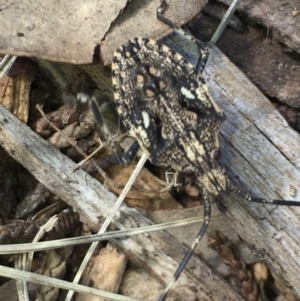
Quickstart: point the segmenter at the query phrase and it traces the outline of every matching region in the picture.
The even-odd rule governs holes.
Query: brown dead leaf
[[[78,124],[78,122],[74,122],[66,127],[60,132],[56,132],[51,135],[47,140],[49,142],[54,145],[59,149],[67,147],[71,145],[69,140],[68,137],[70,137],[74,139],[79,139],[85,137],[91,132],[91,128],[85,128]]]
[[[160,295],[163,291],[164,287],[154,276],[144,270],[140,268],[134,267],[129,267],[125,272],[121,284],[120,289],[120,293],[132,298],[139,300],[146,300],[153,301],[158,299]],[[167,301],[174,301],[179,299],[174,297],[173,298],[169,295]]]
[[[65,104],[55,111],[46,114],[48,120],[58,128],[61,129],[77,121],[82,113],[87,109],[87,105],[79,105],[75,103],[72,107],[68,104]],[[55,130],[52,126],[44,117],[40,117],[35,123],[33,127],[34,131],[44,137],[48,137],[51,133],[55,131]],[[65,115],[67,118],[63,119]]]
[[[72,248],[67,248],[59,250],[49,250],[46,256],[43,261],[44,261],[42,268],[42,275],[49,276],[61,279],[63,278],[66,272],[67,260],[69,256],[70,256],[72,252]],[[58,299],[59,292],[59,288],[52,287],[47,285],[42,285],[38,287],[37,292],[36,291],[37,296],[36,300],[55,301]]]
[[[130,190],[125,199],[125,201],[128,206],[135,207],[152,210],[171,209],[177,209],[181,208],[180,204],[173,198],[169,192],[156,192],[159,190],[164,188],[164,186],[160,184],[157,178],[146,169],[144,168],[140,173],[135,181],[133,185],[135,187],[139,190],[133,189]],[[126,167],[119,165],[110,168],[107,172],[108,177],[113,180],[117,184],[126,184],[133,171],[136,165],[132,164]],[[118,195],[122,192],[122,189],[117,188],[107,183],[107,185],[112,192]]]
[[[19,0],[10,1],[0,0],[1,15],[0,22],[1,33],[0,34],[0,53],[22,56],[33,56],[50,60],[67,62],[72,63],[91,63],[93,59],[94,49],[99,41],[103,39],[112,22],[116,19],[122,10],[127,6],[128,0],[110,1],[93,0],[88,2],[76,0],[66,1],[17,1]]]

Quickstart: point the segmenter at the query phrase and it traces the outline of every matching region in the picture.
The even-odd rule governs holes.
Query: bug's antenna
[[[206,232],[210,221],[211,215],[211,199],[210,201],[211,196],[209,195],[205,189],[203,189],[202,196],[204,200],[204,210],[203,215],[204,221],[197,235],[189,249],[182,260],[173,276],[172,280],[169,282],[164,291],[161,295],[158,301],[163,301],[165,300],[170,289],[177,280],[180,275],[184,269],[189,260],[193,254],[194,250],[198,244],[199,242]]]

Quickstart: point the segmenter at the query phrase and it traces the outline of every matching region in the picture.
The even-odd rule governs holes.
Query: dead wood
[[[264,94],[277,99],[282,102],[296,108],[300,107],[299,95],[300,93],[300,81],[299,77],[300,65],[300,55],[295,52],[288,51],[285,45],[277,41],[271,34],[267,36],[268,30],[259,26],[245,26],[245,31],[243,32],[229,29],[225,29],[218,41],[217,45],[227,57],[231,59],[233,63],[239,67]],[[203,41],[208,41],[213,31],[217,28],[219,21],[205,14],[201,13],[188,24],[188,26],[194,36]],[[293,118],[289,124],[295,126],[297,122],[297,118]]]
[[[213,51],[211,55],[211,64],[206,70],[211,78],[208,80],[215,80],[219,83],[210,91],[227,115],[227,119],[224,123],[221,133],[222,148],[224,155],[221,160],[232,179],[245,190],[249,191],[252,195],[269,199],[273,198],[289,200],[295,199],[299,200],[299,194],[300,182],[298,146],[300,141],[298,134],[290,128],[282,117],[267,100],[247,79],[244,75],[217,52]],[[245,241],[254,246],[275,273],[284,278],[295,290],[299,297],[298,274],[300,261],[296,255],[299,251],[298,243],[299,239],[299,208],[271,206],[266,206],[250,204],[229,195],[222,195],[219,199],[224,207],[225,214],[233,221],[236,230]],[[295,196],[292,192],[294,187],[297,191]]]
[[[83,275],[81,283],[88,286],[88,285],[92,284],[92,287],[111,292],[117,293],[127,264],[127,259],[125,255],[114,248],[112,245],[108,244],[105,248],[101,249],[100,253],[95,256],[90,260],[88,265]],[[76,301],[105,301],[105,299],[96,296],[84,295],[82,294],[77,296]]]
[[[300,16],[299,11],[299,2],[296,0],[292,0],[285,2],[278,0],[269,1],[269,0],[254,1],[250,0],[243,0],[238,4],[237,10],[247,15],[250,19],[254,20],[258,23],[269,29],[273,33],[274,38],[288,46],[290,48],[299,53],[300,53],[300,46],[299,42],[300,36],[300,27],[299,20]],[[230,0],[219,0],[228,5],[230,5],[232,1]]]

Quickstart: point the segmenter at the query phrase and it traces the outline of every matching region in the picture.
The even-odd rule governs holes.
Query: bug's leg
[[[139,148],[139,144],[136,140],[125,153],[121,154],[118,151],[116,145],[112,140],[110,144],[117,162],[121,164],[126,165],[130,163],[136,155]],[[105,135],[107,140],[111,139],[112,135],[104,122],[100,112],[99,111],[97,104],[95,103],[95,99],[92,98],[91,107],[92,110],[96,120],[99,124],[102,130]]]
[[[252,197],[249,196],[245,199],[248,201],[254,202],[256,203],[269,204],[273,205],[288,206],[300,206],[300,201],[296,201],[280,200],[268,200],[268,199]]]
[[[158,301],[165,301],[169,291],[172,286],[176,281],[184,269],[186,265],[191,257],[193,253],[195,248],[206,232],[210,221],[211,215],[211,202],[212,197],[204,188],[202,194],[204,201],[204,211],[203,213],[204,217],[204,221],[195,239],[187,252],[181,262],[173,276],[173,279],[169,282],[164,291],[160,297]]]
[[[89,102],[89,104],[93,113],[95,119],[102,135],[103,135],[106,141],[110,141],[110,145],[114,155],[117,162],[121,164],[126,165],[132,161],[136,154],[138,150],[139,146],[137,141],[134,142],[130,147],[124,154],[120,154],[116,145],[111,139],[112,139],[113,135],[110,131],[105,122],[99,110],[99,108],[95,96],[91,96],[91,97],[86,94],[82,93],[77,94],[77,99],[82,102]]]
[[[123,161],[119,162],[125,165],[126,165],[131,162],[137,153],[138,149],[139,149],[139,145],[137,141],[135,140],[133,144],[130,147],[122,156],[122,160]]]
[[[300,201],[296,201],[280,200],[269,199],[253,197],[246,193],[242,191],[238,188],[228,179],[227,180],[227,188],[234,193],[240,196],[245,200],[251,202],[265,204],[277,205],[284,206],[300,206]]]
[[[77,100],[82,103],[89,103],[89,105],[93,113],[94,117],[99,129],[100,129],[101,133],[107,141],[108,140],[112,137],[112,136],[99,110],[97,101],[95,96],[89,96],[88,94],[82,93],[78,93],[77,96]]]
[[[200,55],[197,61],[196,67],[196,71],[202,73],[205,67],[208,58],[209,52],[207,47],[205,43],[197,39],[190,34],[179,27],[174,23],[170,20],[168,19],[164,16],[164,12],[167,8],[167,4],[165,0],[160,1],[160,5],[157,9],[156,15],[158,20],[159,20],[165,24],[172,28],[179,34],[183,36],[198,46]]]
[[[207,47],[204,49],[199,48],[200,55],[199,55],[196,65],[196,71],[200,73],[202,73],[205,67],[206,63],[207,62],[209,53]],[[197,43],[198,47],[200,46]]]

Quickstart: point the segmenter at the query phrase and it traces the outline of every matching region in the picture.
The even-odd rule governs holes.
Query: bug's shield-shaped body
[[[145,38],[136,38],[116,50],[113,59],[112,70],[115,102],[123,122],[132,136],[136,138],[142,150],[148,154],[151,162],[157,165],[170,165],[187,174],[196,175],[197,183],[216,196],[220,190],[226,190],[227,179],[216,160],[219,153],[219,145],[218,136],[220,127],[225,116],[209,94],[204,80],[194,67],[180,55],[164,45]]]

